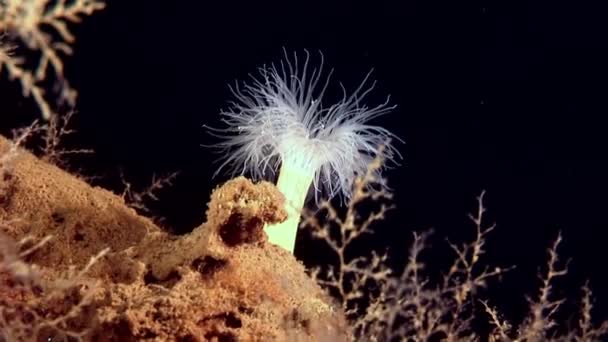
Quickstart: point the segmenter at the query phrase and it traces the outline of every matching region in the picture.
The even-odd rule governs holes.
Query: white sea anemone
[[[327,77],[323,76],[323,55],[318,68],[310,67],[310,56],[308,51],[301,66],[295,53],[291,61],[288,55],[279,65],[260,68],[258,77],[252,76],[252,82],[230,88],[236,98],[228,110],[222,111],[222,120],[228,127],[210,130],[223,140],[216,145],[223,150],[225,159],[217,171],[230,166],[234,173],[247,173],[257,180],[274,174],[280,169],[277,187],[286,196],[289,219],[275,230],[282,235],[287,235],[288,243],[280,242],[287,250],[292,250],[302,207],[311,184],[314,184],[315,199],[321,193],[330,198],[336,195],[343,195],[345,199],[349,199],[355,177],[366,172],[369,163],[381,152],[383,160],[394,161],[400,155],[390,143],[391,139],[400,140],[385,128],[368,124],[370,120],[387,113],[395,107],[388,105],[389,99],[374,107],[366,107],[362,101],[374,87],[375,83],[368,85],[369,73],[350,96],[341,84],[343,98],[335,104],[327,106],[323,104],[322,99],[330,80],[331,71]],[[270,241],[277,243],[271,234],[275,227],[267,227]]]

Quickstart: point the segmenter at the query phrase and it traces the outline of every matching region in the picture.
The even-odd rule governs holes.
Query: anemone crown
[[[318,67],[312,67],[310,55],[306,50],[304,60],[300,61],[294,52],[292,58],[285,52],[285,59],[278,64],[260,68],[257,76],[252,75],[249,83],[236,84],[231,90],[235,98],[227,109],[221,112],[225,128],[214,128],[210,131],[223,140],[216,145],[224,151],[223,162],[216,173],[227,167],[232,168],[233,174],[249,173],[255,180],[272,176],[278,171],[281,163],[288,163],[291,167],[314,173],[315,199],[318,191],[326,191],[325,196],[330,197],[340,194],[348,199],[355,176],[365,173],[370,162],[380,154],[384,160],[394,162],[401,156],[390,141],[402,141],[385,128],[371,125],[367,122],[391,111],[395,107],[389,105],[390,96],[385,102],[373,107],[366,106],[362,101],[374,88],[375,82],[369,82],[371,72],[367,74],[359,86],[349,94],[341,83],[342,99],[333,105],[325,106],[323,97],[330,82],[332,70],[324,77],[322,53]]]

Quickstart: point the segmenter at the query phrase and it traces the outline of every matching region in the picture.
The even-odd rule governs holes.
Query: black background
[[[584,1],[557,2],[503,1],[473,2],[401,1],[392,3],[308,2],[274,4],[269,2],[143,1],[109,1],[108,7],[74,28],[78,38],[74,56],[66,60],[68,78],[80,93],[75,124],[80,133],[70,142],[97,150],[95,156],[79,158],[71,163],[86,173],[105,176],[94,183],[120,191],[118,168],[137,186],[144,186],[153,174],[182,171],[173,188],[163,193],[161,202],[152,206],[168,228],[185,233],[204,221],[205,206],[212,189],[228,178],[222,175],[213,180],[215,153],[199,145],[213,143],[201,125],[218,125],[219,112],[231,98],[227,84],[244,79],[259,66],[281,60],[283,51],[323,51],[327,67],[335,68],[334,79],[353,89],[371,68],[378,87],[369,100],[372,105],[390,95],[396,111],[375,122],[388,128],[407,142],[398,146],[404,156],[403,165],[386,173],[398,206],[386,221],[376,226],[378,234],[369,245],[390,247],[399,263],[414,231],[435,228],[434,251],[426,260],[442,265],[450,255],[444,236],[457,243],[473,237],[474,230],[467,218],[481,189],[487,190],[488,219],[497,223],[497,230],[488,238],[487,260],[495,265],[518,265],[492,292],[493,301],[509,315],[521,314],[526,305],[524,295],[538,287],[536,273],[546,258],[546,249],[561,230],[564,236],[562,258],[572,258],[570,276],[561,282],[556,294],[576,300],[582,283],[590,278],[602,316],[608,312],[608,281],[603,277],[606,271],[608,167],[605,162],[608,139],[603,118],[607,112],[608,56],[605,10]],[[19,100],[19,86],[3,81],[4,131],[33,119],[35,107],[27,100]],[[301,235],[295,255],[307,263],[318,259],[315,245]]]

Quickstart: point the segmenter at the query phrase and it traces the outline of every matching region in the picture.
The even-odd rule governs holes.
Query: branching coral
[[[440,340],[453,341],[464,340],[517,341],[598,341],[608,333],[608,321],[596,325],[592,318],[591,292],[587,284],[583,288],[583,296],[577,325],[565,327],[559,325],[554,315],[565,299],[555,298],[554,282],[557,278],[565,275],[568,269],[559,262],[557,249],[561,241],[561,234],[550,249],[546,272],[540,276],[541,284],[538,294],[529,301],[529,313],[516,328],[482,298],[489,281],[503,274],[513,268],[486,266],[483,259],[487,237],[495,227],[484,222],[483,192],[479,198],[476,212],[470,217],[476,229],[474,241],[459,246],[449,243],[455,254],[454,262],[438,282],[429,275],[433,265],[421,261],[427,249],[429,233],[414,233],[413,243],[410,247],[405,267],[401,271],[388,265],[388,254],[356,255],[354,245],[364,237],[374,232],[369,226],[374,222],[383,218],[388,208],[387,204],[380,204],[379,209],[366,217],[360,217],[360,209],[365,202],[391,199],[387,191],[365,191],[365,183],[374,182],[373,171],[355,181],[354,194],[345,212],[341,214],[327,202],[322,203],[319,213],[305,212],[303,224],[308,226],[312,236],[326,243],[330,250],[338,259],[334,265],[323,265],[311,274],[339,300],[352,325],[354,339],[358,341],[393,341],[398,340],[417,341]],[[491,326],[489,334],[484,334],[484,329],[479,327],[480,321],[489,322]],[[378,160],[369,167],[378,168]],[[328,213],[323,219],[320,213]]]
[[[69,156],[87,154],[92,154],[94,151],[90,149],[80,148],[65,148],[63,145],[67,137],[75,133],[76,131],[70,127],[71,121],[76,111],[71,111],[63,115],[53,115],[49,118],[48,122],[40,126],[42,142],[40,149],[42,159],[52,164],[56,165],[65,169],[68,167],[67,158]]]
[[[259,179],[280,169],[277,186],[286,198],[286,204],[289,214],[287,221],[267,229],[270,241],[292,251],[302,208],[311,184],[314,184],[316,199],[319,191],[325,190],[329,198],[339,194],[350,197],[352,184],[357,176],[365,173],[368,164],[377,156],[393,161],[400,155],[388,141],[395,136],[385,128],[369,125],[369,121],[389,112],[392,108],[387,101],[374,107],[368,107],[362,102],[375,85],[368,85],[369,74],[351,94],[342,86],[343,99],[332,105],[323,105],[323,96],[329,84],[331,72],[326,78],[323,73],[323,58],[318,68],[312,66],[308,52],[302,63],[295,54],[292,60],[287,54],[279,66],[262,67],[258,78],[253,77],[252,82],[232,89],[236,98],[230,109],[222,112],[222,118],[227,128],[210,130],[224,140],[218,144],[224,154],[224,161],[220,169],[230,165],[235,172],[248,173]],[[379,150],[382,144],[386,144],[385,149]]]
[[[150,201],[158,201],[157,193],[167,187],[171,186],[180,172],[175,172],[159,177],[153,174],[151,182],[146,188],[139,190],[135,190],[130,182],[126,180],[124,175],[121,170],[121,178],[124,188],[121,195],[125,202],[127,204],[132,208],[136,209],[142,212],[149,213],[151,212],[146,203]]]
[[[322,212],[327,212],[328,220],[318,219],[319,213],[306,212],[303,224],[309,226],[314,237],[323,240],[338,258],[337,265],[315,270],[313,276],[339,298],[344,310],[352,321],[355,337],[388,341],[403,337],[421,341],[440,336],[446,337],[450,340],[461,338],[472,332],[470,325],[472,318],[471,299],[477,291],[487,285],[487,280],[507,272],[508,268],[485,269],[480,263],[486,236],[494,226],[484,227],[482,197],[480,197],[478,211],[472,218],[477,230],[476,240],[461,247],[452,246],[458,256],[439,286],[430,285],[428,276],[424,274],[425,264],[421,262],[420,255],[425,247],[429,233],[414,234],[414,241],[410,249],[407,264],[400,274],[387,264],[388,255],[374,253],[370,256],[352,256],[353,243],[372,232],[371,224],[383,218],[390,207],[386,204],[381,204],[378,210],[364,219],[358,214],[365,203],[391,199],[391,194],[383,190],[378,191],[366,190],[368,184],[377,182],[374,170],[380,167],[382,160],[376,159],[369,167],[368,172],[355,181],[354,194],[345,213],[341,216],[328,201],[321,204]]]
[[[45,96],[43,82],[51,80],[56,82],[59,86],[58,98],[63,101],[73,107],[77,93],[68,83],[64,76],[64,66],[61,55],[70,55],[75,38],[68,27],[68,23],[80,23],[81,18],[105,7],[104,1],[99,0],[0,0],[0,33],[4,33],[11,43],[18,47],[37,53],[39,57],[35,63],[25,60],[25,56],[18,55],[5,46],[0,47],[0,71],[6,70],[10,80],[19,80],[24,97],[32,97],[39,108],[44,119],[49,119],[53,112],[53,107]]]

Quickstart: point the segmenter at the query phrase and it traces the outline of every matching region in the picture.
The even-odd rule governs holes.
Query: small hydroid
[[[323,55],[318,67],[311,67],[310,56],[307,51],[301,64],[295,53],[291,59],[286,55],[278,66],[263,67],[259,69],[259,76],[251,76],[251,82],[236,86],[231,89],[235,97],[229,109],[221,113],[225,128],[211,128],[211,132],[223,140],[216,145],[222,149],[224,160],[216,173],[227,167],[232,168],[234,174],[249,173],[255,180],[273,176],[280,169],[277,186],[285,197],[288,219],[279,224],[265,228],[271,242],[293,251],[300,215],[310,188],[312,184],[316,200],[321,193],[329,199],[339,194],[346,199],[350,198],[353,182],[357,175],[365,173],[370,162],[380,154],[385,161],[393,161],[400,156],[390,141],[397,139],[388,129],[368,124],[370,120],[390,112],[394,107],[388,105],[389,99],[374,107],[367,107],[362,102],[375,85],[368,85],[369,73],[350,96],[341,84],[342,99],[333,105],[325,106],[322,100],[330,81],[331,72],[323,76]]]

